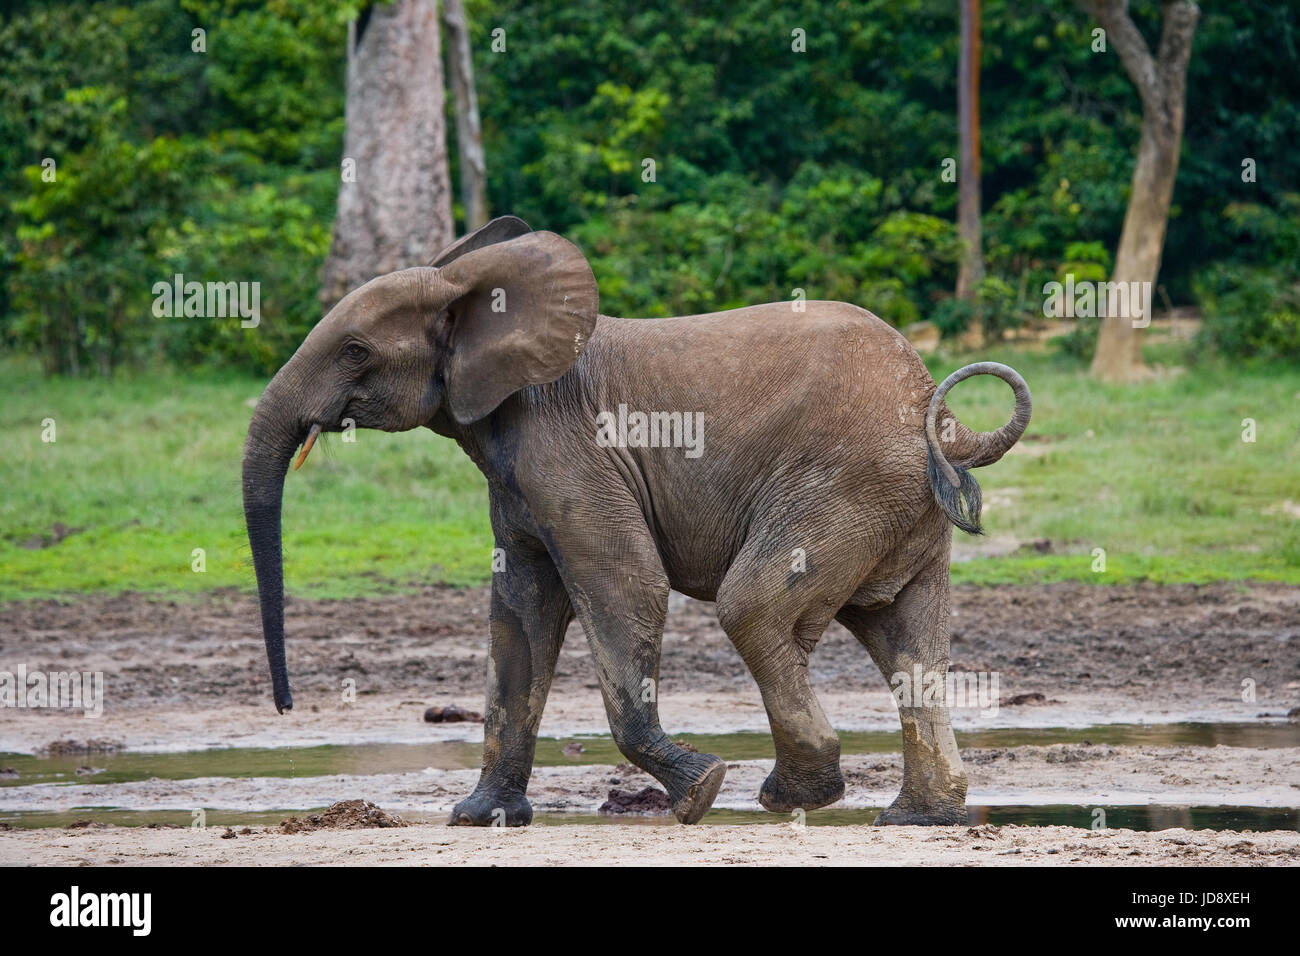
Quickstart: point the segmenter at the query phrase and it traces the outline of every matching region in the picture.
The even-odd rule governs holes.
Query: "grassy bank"
[[[985,551],[1018,551],[954,564],[953,579],[962,582],[1279,580],[1300,583],[1300,373],[1294,369],[1211,366],[1167,374],[1139,387],[1106,387],[1090,381],[1079,367],[1039,354],[1004,351],[983,356],[1015,364],[1035,392],[1035,413],[1028,440],[1003,462],[979,472],[987,503]],[[81,591],[147,590],[189,592],[254,583],[240,504],[239,459],[252,403],[264,382],[241,376],[136,376],[110,381],[44,380],[28,365],[0,364],[9,406],[10,442],[0,465],[0,600]],[[466,584],[488,581],[492,546],[483,479],[453,444],[423,431],[397,435],[358,431],[354,444],[331,437],[287,483],[284,514],[287,585],[292,593],[342,597],[432,581]],[[1010,393],[1000,382],[976,378],[950,395],[951,407],[973,428],[996,428],[1010,412]],[[1256,441],[1242,441],[1243,419],[1255,420]],[[56,442],[42,442],[44,419],[54,419]],[[1106,550],[1106,571],[1094,572],[1096,547]],[[193,571],[194,549],[204,550],[206,571]],[[961,363],[934,362],[936,378]]]

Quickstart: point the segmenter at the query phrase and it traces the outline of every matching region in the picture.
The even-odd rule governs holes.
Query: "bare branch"
[[[1155,62],[1144,39],[1129,15],[1127,0],[1077,0],[1078,5],[1095,19],[1106,32],[1108,42],[1113,46],[1126,72],[1139,94],[1145,112],[1149,112],[1153,115],[1162,110],[1162,95]]]

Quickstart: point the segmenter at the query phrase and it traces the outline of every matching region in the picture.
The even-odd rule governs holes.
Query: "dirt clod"
[[[597,811],[601,814],[632,814],[655,815],[667,814],[672,810],[668,796],[663,790],[648,786],[637,792],[619,789],[611,789],[607,800]]]
[[[1082,745],[1055,745],[1044,749],[1044,760],[1048,763],[1075,763],[1096,760],[1106,760],[1116,756],[1118,751],[1111,747],[1095,747],[1086,743]]]
[[[1041,693],[1026,693],[1001,699],[999,706],[1039,705],[1048,703],[1045,695]]]
[[[84,531],[85,527],[69,527],[55,521],[48,532],[35,534],[19,544],[24,550],[37,550],[52,547],[71,535]]]
[[[280,824],[280,832],[290,834],[327,830],[404,827],[409,825],[400,817],[387,812],[366,800],[350,800],[336,803],[321,813],[301,817],[291,817]]]
[[[430,723],[482,722],[484,717],[480,713],[453,705],[443,707],[434,706],[427,708],[424,714],[424,721]]]
[[[119,742],[102,738],[81,741],[69,739],[52,741],[37,750],[43,756],[59,756],[89,754],[108,754],[121,752],[124,748]]]

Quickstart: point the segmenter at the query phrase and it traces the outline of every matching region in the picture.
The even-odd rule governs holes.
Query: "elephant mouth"
[[[322,430],[320,424],[313,423],[302,445],[301,451],[293,467],[295,471],[298,470],[306,459]]]

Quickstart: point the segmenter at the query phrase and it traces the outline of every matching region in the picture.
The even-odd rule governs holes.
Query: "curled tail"
[[[982,362],[966,366],[952,373],[937,388],[928,407],[925,421],[928,450],[927,475],[937,502],[957,527],[971,534],[982,534],[980,519],[982,504],[980,487],[969,469],[995,463],[1010,449],[1026,430],[1032,413],[1032,403],[1029,389],[1023,378],[1011,367],[995,362]],[[944,405],[944,396],[957,383],[978,374],[991,374],[1008,383],[1013,391],[1016,403],[1013,415],[1005,425],[993,432],[972,433],[953,419],[951,426],[945,426],[942,441],[937,428],[937,418]],[[944,443],[953,449],[959,463],[953,465],[943,451]]]

